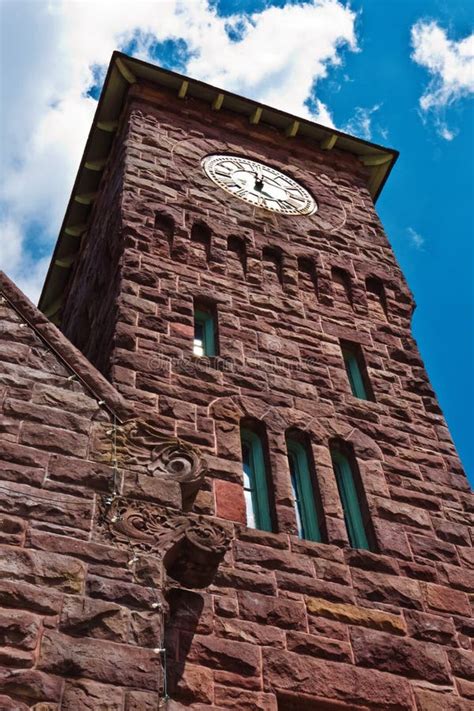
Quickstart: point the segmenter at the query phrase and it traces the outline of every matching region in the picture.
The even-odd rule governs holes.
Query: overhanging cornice
[[[398,156],[398,152],[363,140],[238,95],[114,51],[110,64],[65,215],[39,302],[39,308],[52,320],[57,322],[64,292],[71,273],[71,268],[79,251],[81,236],[87,229],[90,212],[98,191],[101,179],[121,117],[129,86],[138,82],[153,84],[171,91],[179,98],[191,97],[206,101],[216,113],[217,121],[221,108],[248,117],[250,124],[255,125],[260,123],[270,125],[281,131],[283,140],[292,140],[296,137],[302,137],[313,142],[322,150],[338,149],[355,155],[368,169],[368,188],[372,197],[376,201]]]

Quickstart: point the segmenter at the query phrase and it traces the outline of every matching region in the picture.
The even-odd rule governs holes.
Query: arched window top
[[[156,212],[154,219],[154,227],[156,235],[156,244],[159,252],[164,256],[170,256],[173,245],[175,222],[171,216],[163,212]]]
[[[264,448],[266,444],[262,424],[246,420],[242,422],[240,430],[242,454],[244,494],[246,508],[247,524],[250,527],[268,531],[272,531],[272,525],[269,501],[267,477],[267,468]]]
[[[160,231],[167,237],[172,237],[174,233],[175,223],[174,219],[169,215],[165,213],[161,212],[155,213],[154,226],[155,229]]]
[[[206,243],[210,242],[212,234],[211,230],[203,221],[198,221],[193,223],[191,231],[191,240],[198,243]]]
[[[227,241],[228,263],[228,270],[231,276],[235,276],[241,278],[245,276],[246,272],[246,248],[245,241],[241,238],[232,234]]]
[[[263,247],[262,254],[263,274],[264,280],[270,284],[275,284],[282,285],[283,281],[282,262],[282,255],[280,250],[274,247]]]
[[[191,230],[191,257],[196,266],[202,266],[208,262],[209,262],[211,253],[211,243],[212,233],[209,227],[202,221],[198,221],[193,223]]]
[[[375,315],[383,315],[385,318],[387,314],[387,306],[385,290],[382,280],[374,276],[368,276],[365,281],[367,297],[369,309]]]
[[[298,257],[297,263],[298,269],[298,289],[304,294],[313,297],[317,294],[317,280],[315,264],[313,260],[307,257]]]
[[[344,513],[344,518],[350,545],[355,548],[374,550],[372,527],[359,473],[352,451],[346,443],[336,440],[330,446],[331,457],[339,494]]]
[[[346,270],[339,267],[332,267],[331,274],[333,285],[336,296],[352,305],[352,292],[351,279],[350,275]]]

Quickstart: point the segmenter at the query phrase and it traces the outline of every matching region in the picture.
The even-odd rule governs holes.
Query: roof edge
[[[80,251],[82,234],[87,230],[89,217],[123,112],[130,86],[140,81],[154,83],[175,93],[181,100],[188,96],[208,101],[218,118],[221,107],[247,117],[249,123],[254,125],[259,123],[272,125],[281,130],[282,140],[294,140],[297,135],[315,141],[316,146],[323,150],[338,149],[354,153],[369,170],[368,189],[374,201],[378,198],[399,155],[398,151],[375,144],[312,121],[266,105],[200,81],[130,56],[118,51],[113,51],[102,90],[48,270],[39,302],[39,309],[55,323],[59,322],[59,315],[72,266]]]
[[[4,272],[0,270],[0,293],[9,304],[32,329],[51,351],[76,375],[81,382],[119,421],[123,422],[137,415],[128,404],[123,397],[116,389],[65,336],[28,298]]]

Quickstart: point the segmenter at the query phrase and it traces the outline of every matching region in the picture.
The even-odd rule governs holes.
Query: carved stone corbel
[[[110,502],[105,498],[101,501],[97,530],[100,538],[113,542],[120,547],[131,550],[136,553],[152,554],[160,559],[168,575],[187,587],[197,588],[204,587],[210,583],[230,543],[230,538],[226,530],[218,524],[207,520],[201,516],[181,515],[171,510],[143,502],[117,497]]]

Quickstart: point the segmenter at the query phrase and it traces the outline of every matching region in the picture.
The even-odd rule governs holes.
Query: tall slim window
[[[215,312],[210,306],[199,303],[195,303],[194,312],[194,330],[193,353],[197,356],[207,356],[211,357],[217,355],[216,340],[216,329]]]
[[[272,530],[264,452],[261,437],[251,429],[241,428],[241,438],[243,469],[244,495],[246,508],[247,526],[268,531]]]
[[[345,367],[352,393],[357,398],[365,400],[373,400],[373,394],[365,372],[362,353],[359,346],[355,344],[341,343],[341,348]]]
[[[322,538],[319,517],[318,517],[307,449],[303,442],[288,434],[286,440],[292,488],[299,538],[321,542]]]
[[[365,502],[362,498],[355,479],[355,472],[347,456],[340,449],[332,448],[331,457],[344,513],[344,517],[350,545],[354,548],[373,550],[371,529],[368,510]]]

